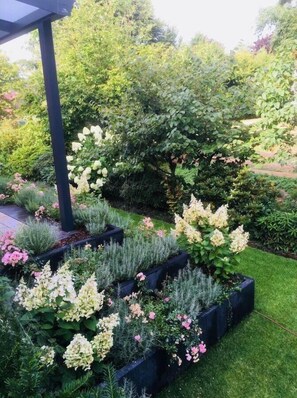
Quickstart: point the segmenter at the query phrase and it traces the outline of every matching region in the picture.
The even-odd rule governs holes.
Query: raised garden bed
[[[107,230],[103,233],[99,235],[93,236],[64,246],[56,249],[53,249],[47,252],[40,255],[34,257],[34,261],[43,267],[49,260],[53,272],[57,270],[59,262],[63,260],[65,254],[70,251],[74,248],[78,248],[83,247],[87,244],[89,244],[94,248],[105,243],[109,243],[111,240],[115,242],[122,243],[124,236],[124,231],[120,228],[112,225],[108,225]]]
[[[240,286],[240,290],[232,292],[229,298],[222,303],[213,306],[199,315],[200,325],[202,329],[202,339],[209,348],[221,339],[231,327],[239,323],[245,317],[253,311],[254,307],[255,283],[253,279],[245,276]],[[155,394],[171,382],[186,369],[191,365],[185,359],[180,367],[176,363],[172,364],[166,352],[161,350],[154,350],[147,357],[135,361],[129,364],[117,371],[117,380],[122,384],[126,378],[134,382],[137,392],[140,393],[145,387],[148,394]]]
[[[162,283],[167,276],[174,277],[178,275],[179,270],[185,268],[188,262],[189,257],[187,253],[182,252],[177,255],[171,258],[164,263],[143,273],[146,277],[146,287],[152,290],[156,289],[160,289]],[[134,278],[127,281],[119,283],[117,287],[117,294],[122,298],[129,295],[133,292],[137,290],[137,283]]]

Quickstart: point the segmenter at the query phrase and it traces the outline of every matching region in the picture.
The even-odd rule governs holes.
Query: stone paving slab
[[[0,213],[0,230],[1,234],[6,232],[9,231],[15,231],[23,225],[25,225],[23,223],[1,212]]]

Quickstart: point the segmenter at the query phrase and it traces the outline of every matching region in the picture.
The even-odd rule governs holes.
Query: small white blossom
[[[225,243],[225,239],[223,233],[217,229],[215,229],[212,234],[210,240],[212,245],[217,247],[221,246]]]
[[[54,362],[55,352],[53,348],[48,346],[42,346],[41,348],[41,352],[42,354],[40,358],[40,361],[42,365],[47,366],[47,367],[52,365]]]

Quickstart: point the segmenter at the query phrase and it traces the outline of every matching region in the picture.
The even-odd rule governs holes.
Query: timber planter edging
[[[253,311],[254,307],[255,285],[254,279],[245,276],[240,286],[240,291],[235,291],[222,303],[215,305],[204,311],[199,316],[200,326],[202,330],[201,338],[206,344],[207,348],[211,347],[222,338],[231,327],[239,323],[245,317]],[[125,366],[116,372],[116,376],[119,383],[123,384],[125,379],[131,380],[134,384],[139,394],[145,387],[148,394],[155,394],[171,382],[186,369],[190,366],[190,362],[188,362],[184,359],[180,367],[175,363],[170,365],[170,359],[164,350],[157,349],[151,351],[146,357],[137,360]]]

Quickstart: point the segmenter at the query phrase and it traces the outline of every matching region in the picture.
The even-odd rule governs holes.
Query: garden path
[[[12,205],[6,205],[4,206],[0,206],[0,234],[2,234],[8,231],[15,231],[24,224],[25,219],[26,220],[27,216],[26,212],[16,206]]]

